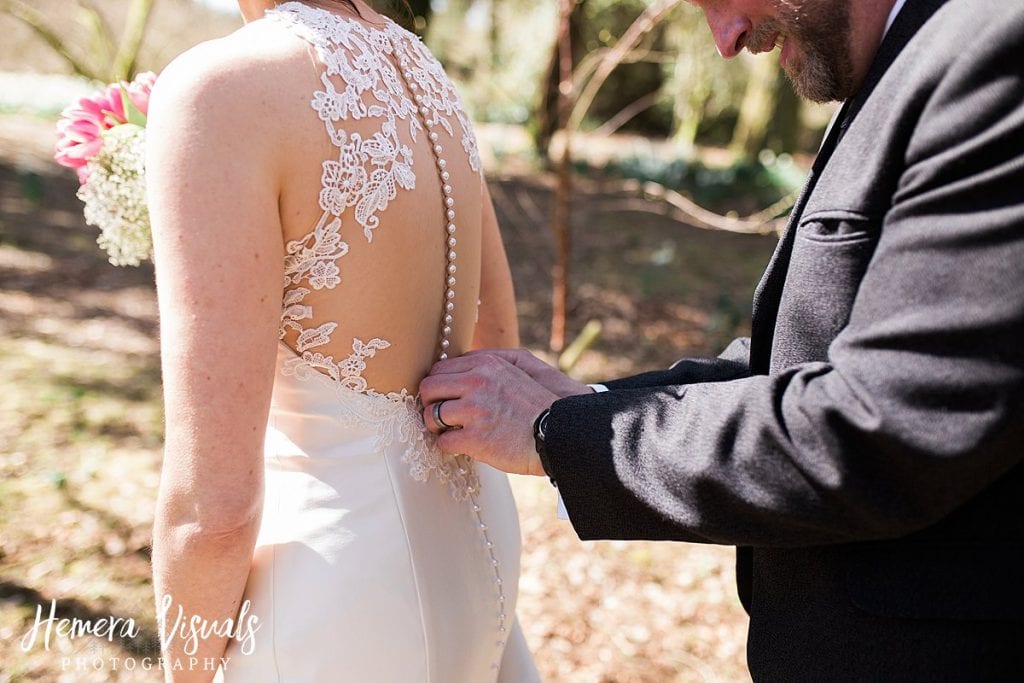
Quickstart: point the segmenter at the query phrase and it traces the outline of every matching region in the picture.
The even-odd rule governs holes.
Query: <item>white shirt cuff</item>
[[[592,388],[595,393],[603,393],[609,391],[607,387],[603,384],[588,384],[589,387]]]

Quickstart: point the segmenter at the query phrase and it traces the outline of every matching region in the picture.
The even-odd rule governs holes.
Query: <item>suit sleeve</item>
[[[872,260],[858,290],[848,324],[830,346],[826,362],[796,365],[774,375],[688,383],[685,366],[648,380],[623,383],[610,392],[562,399],[554,404],[548,424],[548,453],[567,508],[580,538],[666,539],[741,545],[793,546],[894,538],[922,529],[941,520],[1022,462],[1024,443],[1024,104],[1024,62],[1017,53],[1024,36],[1024,12],[962,50],[925,105],[904,156],[904,168]]]
[[[741,338],[734,340],[717,358],[689,358],[679,360],[668,369],[650,372],[602,383],[610,390],[618,390],[734,380],[749,375],[749,338]]]

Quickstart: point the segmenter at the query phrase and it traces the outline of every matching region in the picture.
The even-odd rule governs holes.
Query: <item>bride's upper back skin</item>
[[[518,344],[511,280],[469,124],[454,90],[420,42],[360,2],[304,2],[276,3],[256,0],[239,2],[247,24],[226,38],[205,43],[180,56],[160,76],[151,103],[147,166],[161,312],[165,374],[193,365],[184,384],[215,375],[262,404],[268,395],[278,338],[316,369],[358,390],[413,392],[441,352],[441,329],[450,326],[448,355],[457,355],[475,346],[509,346]],[[420,111],[417,94],[431,88],[431,108]],[[443,322],[449,287],[454,293],[450,324]],[[449,224],[455,224],[454,270],[450,259]],[[218,367],[223,361],[248,365],[242,373]]]

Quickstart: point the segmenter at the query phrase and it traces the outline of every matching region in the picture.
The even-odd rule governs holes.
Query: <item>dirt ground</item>
[[[119,269],[109,265],[95,245],[95,231],[82,223],[74,176],[49,161],[52,123],[34,119],[0,117],[0,681],[160,681],[155,671],[143,671],[142,663],[156,652],[148,551],[162,437],[156,306],[151,268]],[[746,620],[735,594],[731,549],[666,543],[579,542],[568,523],[555,519],[553,491],[545,481],[513,478],[522,521],[524,552],[519,615],[546,682],[642,683],[749,680],[743,657]],[[774,238],[707,232],[686,226],[661,206],[605,191],[592,182],[579,190],[574,215],[573,305],[569,329],[577,333],[590,319],[602,321],[603,334],[573,370],[579,378],[594,381],[667,365],[682,355],[710,353],[748,325],[750,295],[774,245]],[[550,182],[540,175],[492,177],[492,187],[514,271],[524,345],[539,350],[547,345],[552,245],[548,229]],[[40,604],[45,618],[54,599],[58,616],[94,619],[112,615],[135,618],[141,629],[136,637],[56,639],[48,652],[41,643],[22,651]],[[101,670],[77,667],[75,657],[107,662]]]

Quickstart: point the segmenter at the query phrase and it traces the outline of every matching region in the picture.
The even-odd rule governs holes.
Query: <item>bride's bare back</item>
[[[481,237],[484,194],[475,139],[455,91],[440,66],[415,37],[387,20],[373,21],[288,2],[245,29],[239,37],[278,47],[291,77],[280,83],[282,97],[294,105],[287,163],[281,194],[282,229],[287,247],[282,338],[298,355],[295,364],[315,368],[357,390],[413,390],[440,353],[459,354],[471,346],[480,291]]]
[[[416,37],[372,11],[361,17],[337,4],[331,11],[308,3],[286,2],[226,38],[200,49],[193,59],[221,62],[222,72],[214,77],[249,101],[247,118],[234,124],[252,128],[251,145],[263,148],[273,170],[284,273],[280,337],[296,354],[295,370],[315,369],[358,391],[415,392],[419,382],[442,353],[455,356],[477,345],[502,346],[517,344],[510,279],[470,122],[442,68]],[[484,300],[483,329],[477,329],[479,301]]]

